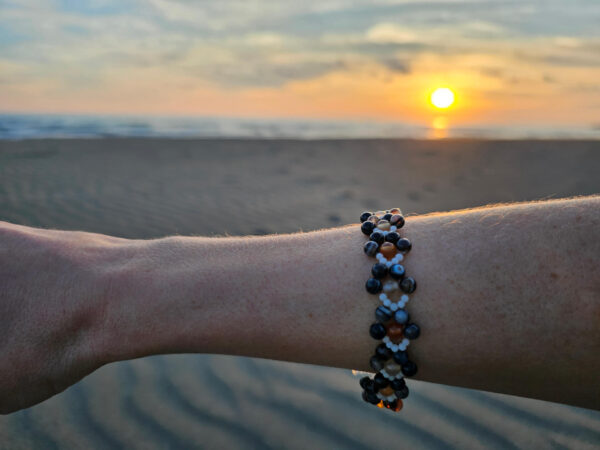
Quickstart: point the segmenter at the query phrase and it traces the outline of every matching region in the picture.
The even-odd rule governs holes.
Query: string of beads
[[[420,327],[413,322],[405,308],[411,294],[416,290],[417,284],[413,278],[406,276],[405,268],[401,263],[412,248],[411,241],[400,236],[399,230],[404,226],[405,220],[399,207],[388,210],[363,213],[360,218],[362,232],[370,238],[364,245],[364,254],[377,260],[371,270],[371,276],[366,283],[366,289],[370,294],[377,295],[381,303],[375,310],[375,322],[370,326],[369,333],[373,339],[380,341],[370,361],[370,365],[375,372],[374,378],[367,376],[360,379],[360,384],[363,389],[362,397],[366,402],[395,411],[400,411],[403,406],[403,400],[410,394],[404,377],[413,377],[417,372],[417,365],[409,359],[407,350],[411,341],[418,338],[420,334]]]

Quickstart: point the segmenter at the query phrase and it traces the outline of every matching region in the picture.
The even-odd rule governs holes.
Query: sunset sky
[[[478,1],[327,0],[311,1],[222,0],[208,1],[164,0],[55,0],[0,0],[0,112],[21,112],[170,114],[245,117],[272,117],[374,119],[427,123],[439,114],[427,99],[437,87],[449,87],[456,93],[456,103],[443,114],[454,124],[562,124],[591,127],[600,125],[600,0]]]

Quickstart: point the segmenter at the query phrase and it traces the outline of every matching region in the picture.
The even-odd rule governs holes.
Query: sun
[[[455,94],[451,89],[444,87],[441,88],[437,88],[431,95],[430,100],[432,104],[436,107],[440,109],[444,109],[448,108],[453,104],[455,100]]]

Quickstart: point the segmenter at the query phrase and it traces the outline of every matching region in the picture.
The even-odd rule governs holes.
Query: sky
[[[366,119],[427,123],[442,117],[453,124],[554,125],[600,126],[600,0],[489,1],[445,0],[436,1],[380,0],[89,0],[0,0],[0,112],[193,115],[239,117]],[[438,111],[427,101],[433,89],[443,86],[454,90],[457,102],[445,112]]]

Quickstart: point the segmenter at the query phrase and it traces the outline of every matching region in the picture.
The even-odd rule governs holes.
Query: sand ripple
[[[148,238],[171,234],[259,234],[308,230],[356,221],[358,210],[400,204],[406,212],[420,213],[474,206],[488,203],[600,193],[600,142],[496,142],[474,141],[428,142],[394,140],[354,141],[131,140],[130,139],[0,142],[0,219],[35,226],[85,230],[135,238]],[[403,413],[377,412],[361,401],[356,377],[346,370],[257,359],[215,355],[169,355],[107,365],[63,393],[35,407],[0,418],[0,448],[22,449],[205,448],[354,448],[508,449],[513,448],[600,448],[600,412],[533,400],[413,381]]]

